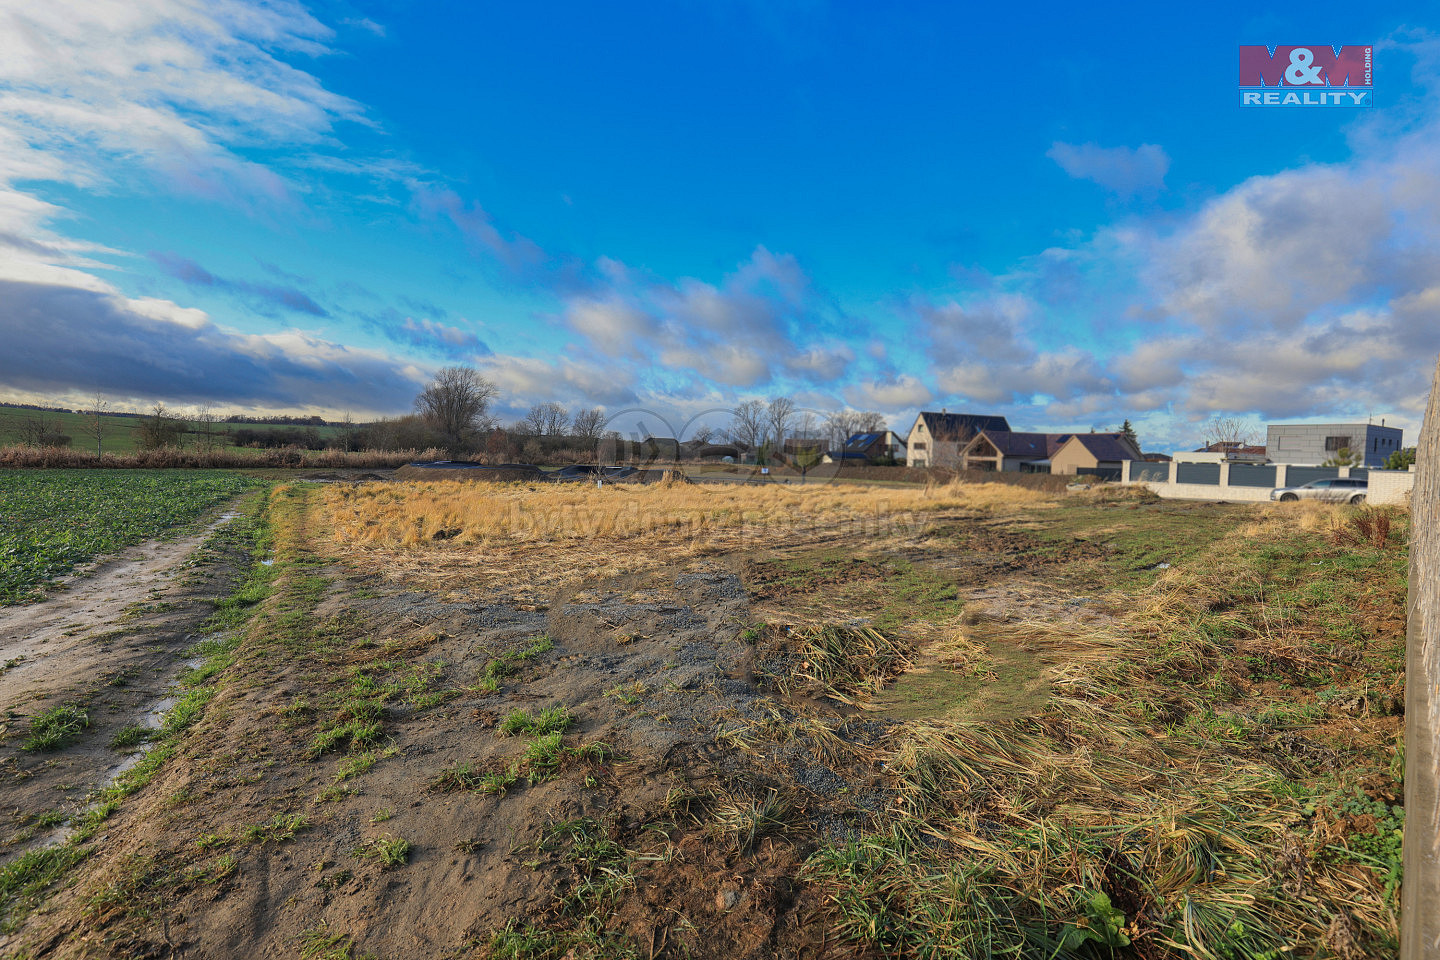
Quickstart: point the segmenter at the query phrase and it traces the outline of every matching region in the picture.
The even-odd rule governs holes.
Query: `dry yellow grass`
[[[356,544],[414,547],[436,540],[489,545],[518,542],[560,542],[573,540],[734,536],[766,538],[804,528],[817,528],[888,520],[905,524],[908,516],[949,507],[993,511],[1052,502],[1044,493],[1004,484],[960,484],[901,490],[850,485],[764,486],[676,484],[668,485],[490,484],[443,481],[329,488],[322,501],[337,538]]]
[[[576,575],[614,575],[703,554],[721,553],[753,545],[773,545],[837,537],[912,536],[921,533],[927,514],[944,509],[993,514],[1054,505],[1053,496],[1012,485],[955,483],[908,489],[832,484],[750,486],[694,484],[614,485],[510,483],[497,484],[439,481],[328,487],[319,498],[320,520],[330,531],[334,548],[352,561],[370,561],[397,575],[416,576],[433,587],[482,576],[487,580],[540,587]]]

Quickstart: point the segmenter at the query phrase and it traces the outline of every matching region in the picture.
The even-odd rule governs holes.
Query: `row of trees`
[[[831,450],[840,448],[850,436],[859,433],[881,432],[887,429],[884,416],[878,412],[834,411],[819,418],[812,412],[799,410],[794,401],[786,397],[778,397],[767,401],[753,399],[740,403],[732,414],[727,438],[738,446],[754,450],[766,445],[781,449],[787,438],[823,440]]]
[[[390,438],[374,434],[425,429],[448,450],[484,449],[526,438],[563,438],[594,442],[606,434],[605,414],[598,408],[583,409],[573,414],[558,402],[535,403],[522,418],[506,430],[499,429],[490,411],[498,389],[470,367],[449,367],[441,370],[415,401],[416,421],[406,424],[408,417],[367,427],[374,440],[382,443]],[[711,426],[700,426],[686,439],[702,443],[725,440],[747,450],[780,449],[787,438],[821,439],[831,448],[839,448],[853,434],[886,430],[885,416],[877,412],[837,411],[818,417],[813,412],[803,411],[787,396],[767,400],[753,399],[742,402],[733,410],[727,431],[722,432]]]
[[[533,437],[575,437],[588,440],[598,440],[602,435],[606,419],[603,411],[598,408],[583,409],[571,416],[564,406],[555,402],[534,404],[525,416],[510,429],[513,433]]]

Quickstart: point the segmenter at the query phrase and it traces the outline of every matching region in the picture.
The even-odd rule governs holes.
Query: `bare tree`
[[[1206,447],[1219,445],[1232,446],[1242,446],[1252,444],[1259,434],[1259,427],[1252,422],[1240,417],[1226,417],[1214,416],[1201,426],[1201,435]]]
[[[568,432],[571,421],[569,414],[565,407],[555,402],[544,403],[543,432],[545,436],[563,436]]]
[[[341,421],[341,428],[337,434],[343,451],[350,452],[355,449],[358,432],[355,427],[350,410],[346,410]]]
[[[596,440],[600,437],[605,420],[605,416],[601,408],[592,408],[578,411],[574,416],[572,424],[572,430],[575,435],[587,440]]]
[[[17,440],[21,445],[35,447],[69,447],[72,438],[62,432],[61,420],[52,421],[42,416],[28,417],[21,421],[17,429]]]
[[[97,457],[103,455],[103,439],[109,422],[106,415],[109,407],[109,401],[97,392],[93,397],[89,408],[84,411],[85,418],[84,422],[86,434],[95,440]]]
[[[752,450],[758,447],[764,438],[767,412],[766,404],[757,398],[741,402],[733,411],[729,432],[731,440],[738,445]]]
[[[207,400],[200,404],[194,413],[192,418],[196,425],[193,433],[195,437],[195,446],[199,449],[209,453],[220,445],[220,435],[216,428],[219,418],[212,401]]]
[[[534,404],[518,425],[523,431],[532,436],[556,436],[564,434],[569,424],[568,412],[562,405],[552,402]]]
[[[852,434],[857,432],[855,428],[858,416],[854,411],[846,409],[833,412],[827,415],[825,421],[826,436],[832,449],[841,449]]]
[[[784,397],[778,397],[771,400],[766,410],[766,419],[769,438],[776,449],[783,449],[785,439],[795,416],[795,405],[792,399]]]
[[[705,424],[701,424],[692,431],[690,439],[699,444],[709,444],[715,439],[717,432],[715,428]]]
[[[471,368],[458,366],[443,367],[415,401],[415,407],[425,424],[441,436],[450,452],[457,453],[480,431],[490,427],[489,407],[498,392],[495,385]]]
[[[134,430],[135,437],[141,448],[149,450],[167,447],[181,447],[186,425],[169,412],[162,402],[156,402],[153,407],[149,416],[143,419]]]
[[[886,419],[882,413],[872,411],[856,414],[855,432],[862,433],[878,433],[885,432],[888,428]]]

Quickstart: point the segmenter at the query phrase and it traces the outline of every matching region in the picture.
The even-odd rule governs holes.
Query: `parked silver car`
[[[1358,504],[1365,502],[1368,489],[1368,480],[1360,478],[1334,478],[1313,480],[1302,485],[1277,488],[1271,491],[1270,496],[1271,501],[1293,501],[1307,499]]]

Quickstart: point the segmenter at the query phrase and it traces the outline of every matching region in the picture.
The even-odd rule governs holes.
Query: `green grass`
[[[332,933],[327,924],[304,931],[300,939],[300,960],[375,960],[375,955],[370,953],[356,953],[353,937],[342,933]]]
[[[384,870],[402,866],[408,862],[410,845],[407,840],[394,836],[385,836],[371,839],[356,847],[353,853],[359,859],[375,860]]]
[[[619,897],[634,885],[634,855],[609,835],[603,825],[588,817],[552,824],[538,846],[541,852],[556,852],[574,875],[567,888],[556,891],[560,923],[544,927],[512,920],[488,938],[489,957],[510,960],[562,960],[567,957],[584,957],[596,960],[631,960],[640,956],[630,939],[618,931],[607,929]]]
[[[1209,550],[1217,539],[1251,517],[1248,509],[1220,504],[1184,503],[1171,502],[1139,503],[1119,508],[1112,506],[1068,506],[1031,516],[1028,533],[1034,538],[1028,552],[1039,558],[1063,556],[1066,549],[1078,545],[1098,548],[1101,557],[1095,561],[1117,585],[1141,585],[1153,581],[1158,574],[1157,565],[1182,566]]]
[[[29,734],[22,744],[22,748],[28,751],[45,752],[58,750],[74,740],[90,723],[88,713],[79,706],[72,704],[62,704],[44,711],[34,717],[31,721]]]
[[[498,692],[504,679],[516,674],[522,665],[553,649],[553,642],[547,637],[543,636],[538,638],[529,646],[522,650],[511,650],[487,661],[472,689],[478,692],[490,694]]]
[[[37,600],[37,589],[91,560],[160,535],[188,523],[208,509],[264,482],[233,473],[216,471],[140,470],[17,470],[0,472],[0,606]]]
[[[890,555],[858,556],[852,548],[822,548],[791,557],[758,561],[753,565],[766,590],[798,597],[807,597],[831,614],[836,604],[865,613],[874,628],[888,633],[917,620],[942,620],[958,614],[962,605],[953,579],[903,557]],[[754,642],[764,631],[754,627],[743,635],[747,642]]]
[[[297,834],[308,829],[310,825],[308,818],[303,814],[278,814],[267,821],[249,826],[242,832],[241,837],[245,842],[259,844],[287,842],[294,839]]]
[[[28,851],[0,869],[0,935],[12,933],[28,910],[37,904],[48,889],[90,853],[89,849],[70,844],[61,844]]]
[[[575,723],[574,719],[564,706],[545,709],[533,717],[525,708],[517,708],[505,716],[498,725],[498,732],[503,736],[511,736],[524,733],[539,736],[565,731]]]
[[[155,730],[138,723],[133,723],[124,727],[112,736],[110,744],[112,748],[119,750],[130,750],[148,741],[156,734]]]
[[[641,956],[623,935],[613,932],[593,929],[567,930],[548,929],[512,920],[503,928],[492,934],[487,943],[491,960],[563,960],[568,957],[584,957],[590,960],[632,960]]]

